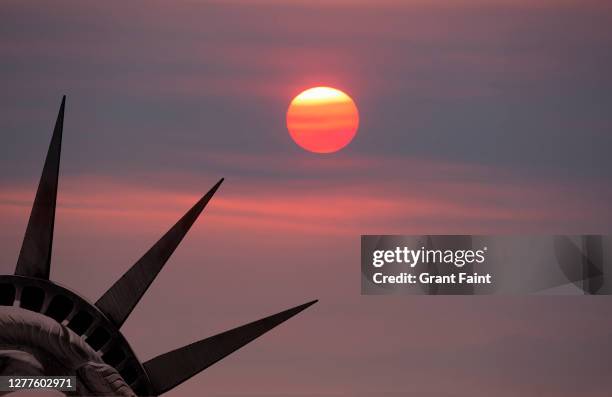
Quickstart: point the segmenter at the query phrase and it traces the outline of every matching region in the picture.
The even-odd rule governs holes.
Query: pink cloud
[[[343,177],[343,173],[358,174],[367,172],[375,160],[367,158],[346,158],[324,164],[315,159],[303,158],[297,164],[315,175],[325,165],[332,177],[300,179],[261,179],[254,181],[244,178],[226,181],[209,205],[205,215],[207,224],[224,230],[249,231],[265,230],[282,235],[287,232],[341,235],[357,235],[371,233],[473,233],[477,231],[520,230],[524,229],[575,232],[584,231],[585,225],[597,225],[601,214],[607,211],[604,202],[585,203],[584,188],[542,183],[511,181],[494,183],[487,175],[487,169],[468,165],[419,161],[378,161],[379,182],[365,184],[358,179]],[[83,175],[63,178],[58,199],[60,216],[63,222],[78,227],[82,221],[100,230],[128,233],[144,228],[164,230],[176,221],[206,191],[170,190],[159,187],[164,183],[146,184],[136,176],[119,179]],[[20,217],[25,224],[33,196],[33,187],[4,186],[0,195],[0,213],[5,217]],[[224,160],[236,167],[257,164],[261,172],[278,164],[252,155],[225,156]],[[202,186],[201,177],[187,175],[158,174],[156,179],[176,181],[173,185]],[[385,169],[397,169],[401,164],[406,171],[405,180],[399,183],[398,176],[385,182]],[[571,229],[573,224],[581,230]]]

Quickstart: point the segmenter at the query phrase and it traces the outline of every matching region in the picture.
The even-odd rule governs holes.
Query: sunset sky
[[[612,383],[612,303],[608,297],[360,297],[359,248],[360,234],[495,233],[612,233],[612,6],[609,1],[495,0],[165,1],[131,2],[7,1],[0,4],[0,275],[13,272],[62,94],[67,100],[51,279],[95,300],[222,176],[225,182],[123,328],[141,360],[317,297],[320,303],[167,394],[171,396],[421,397],[608,396]],[[285,126],[286,108],[297,93],[314,86],[332,86],[347,92],[359,106],[359,131],[350,145],[338,153],[323,155],[306,152],[293,142]]]

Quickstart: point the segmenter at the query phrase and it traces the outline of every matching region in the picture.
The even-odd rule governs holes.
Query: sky
[[[227,179],[122,329],[142,361],[171,349],[317,297],[321,302],[166,395],[174,397],[198,395],[221,397],[257,396],[360,397],[608,396],[612,363],[610,300],[606,297],[373,297],[360,296],[360,234],[487,233],[491,234],[611,233],[612,123],[612,6],[606,1],[447,0],[227,1],[44,2],[8,0],[0,8],[0,273],[12,274],[62,94],[68,95],[51,278],[94,301],[221,177]],[[339,153],[323,155],[305,152],[292,141],[285,127],[285,113],[292,98],[307,87],[333,86],[351,95],[360,110],[360,127],[354,141]]]

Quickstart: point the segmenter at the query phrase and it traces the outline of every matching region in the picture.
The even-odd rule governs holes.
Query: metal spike
[[[187,380],[260,336],[280,324],[317,302],[316,300],[287,310],[242,326],[191,344],[156,357],[144,363],[143,365],[149,377],[152,386],[156,395],[164,393]]]
[[[65,104],[66,97],[63,96],[43,169],[24,238],[15,270],[15,275],[48,279],[50,274],[50,269],[58,184],[59,169]]]
[[[96,302],[96,306],[118,327],[122,325],[170,257],[221,184],[224,179],[222,179],[205,195],[154,245]]]

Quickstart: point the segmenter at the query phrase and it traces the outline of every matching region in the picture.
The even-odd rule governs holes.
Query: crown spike
[[[65,104],[66,97],[63,96],[43,169],[34,201],[15,270],[15,275],[45,279],[49,278],[56,207],[59,171]]]
[[[158,356],[142,364],[149,377],[154,393],[158,395],[166,392],[219,361],[240,348],[314,304],[316,300],[304,304],[244,325],[224,332]]]
[[[122,325],[156,277],[195,221],[224,180],[223,178],[212,188],[157,242],[110,288],[103,295],[95,304],[118,328]]]

